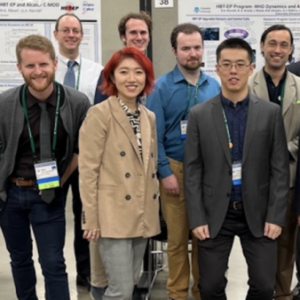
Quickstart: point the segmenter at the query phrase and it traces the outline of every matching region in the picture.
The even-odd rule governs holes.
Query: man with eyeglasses
[[[250,92],[263,99],[271,101],[279,106],[283,117],[289,153],[290,175],[290,184],[289,201],[287,209],[286,223],[282,233],[278,240],[278,266],[276,278],[276,289],[275,300],[288,300],[292,299],[291,290],[291,285],[293,274],[295,241],[297,229],[297,216],[293,207],[295,192],[294,192],[297,162],[298,156],[298,137],[300,122],[300,79],[291,73],[286,68],[286,64],[291,58],[293,47],[293,36],[291,30],[284,25],[279,24],[275,24],[264,31],[261,37],[261,52],[264,57],[265,61],[264,67],[253,75],[249,81]]]
[[[102,69],[101,65],[85,58],[80,54],[79,47],[83,37],[83,30],[81,21],[76,15],[68,13],[59,17],[56,22],[55,27],[54,36],[57,41],[59,46],[58,65],[55,77],[56,81],[80,91],[88,97],[91,104],[95,102],[95,97],[99,96],[97,89],[97,83]],[[75,254],[77,275],[76,280],[77,285],[90,289],[90,265],[89,242],[83,238],[83,232],[81,228],[81,221],[82,205],[79,190],[79,182],[78,169],[76,169],[64,186],[66,196],[71,185],[73,200],[74,226],[74,250]]]
[[[193,236],[192,255],[192,262],[190,267],[188,251],[189,232],[185,198],[183,188],[183,155],[185,143],[188,114],[192,106],[205,101],[219,93],[220,87],[217,81],[203,72],[200,68],[202,63],[203,47],[203,35],[198,26],[190,23],[184,23],[175,27],[171,34],[171,44],[173,53],[177,61],[175,68],[166,74],[158,78],[153,92],[147,98],[146,106],[156,114],[158,145],[158,171],[160,179],[160,194],[163,217],[167,224],[168,240],[168,248],[167,252],[169,272],[167,287],[169,299],[183,300],[188,297],[190,274],[191,268],[194,281],[192,292],[194,299],[201,299],[197,285],[199,274],[198,268],[196,240]]]
[[[190,228],[198,240],[198,257],[200,272],[199,286],[202,300],[227,300],[225,290],[227,282],[225,275],[231,250],[235,236],[239,236],[249,273],[247,300],[272,300],[274,292],[277,255],[277,239],[285,222],[285,215],[288,197],[289,168],[288,163],[288,152],[280,107],[266,101],[261,100],[249,93],[248,80],[254,69],[252,49],[246,41],[238,38],[232,38],[224,41],[217,47],[216,54],[217,61],[216,70],[221,80],[221,94],[192,108],[189,115],[184,160],[184,184]]]

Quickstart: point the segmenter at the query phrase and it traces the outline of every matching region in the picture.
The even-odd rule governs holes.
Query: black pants
[[[89,246],[89,242],[85,239],[83,239],[83,231],[81,228],[81,222],[82,204],[79,191],[79,177],[78,168],[74,172],[63,186],[64,192],[67,198],[68,189],[71,184],[73,200],[73,205],[72,205],[74,217],[74,250],[76,262],[76,266],[77,274],[83,277],[90,277],[90,269]]]
[[[295,252],[296,258],[296,272],[298,283],[300,283],[300,231],[298,227],[298,229],[296,243],[296,254]]]
[[[209,239],[202,241],[198,240],[198,257],[200,274],[199,283],[199,287],[202,300],[227,300],[225,292],[227,281],[225,274],[228,265],[228,261],[235,235],[239,236],[244,255],[248,266],[249,282],[248,280],[249,288],[246,300],[272,300],[275,287],[275,279],[277,264],[277,242],[266,237],[258,238],[253,237],[247,225],[244,213],[242,210],[237,211],[232,209],[229,209],[222,227],[218,235],[213,239]]]

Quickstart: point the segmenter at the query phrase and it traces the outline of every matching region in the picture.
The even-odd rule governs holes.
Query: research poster
[[[0,49],[0,93],[9,88],[22,84],[23,80],[16,67],[17,62],[15,52],[15,47],[19,39],[27,35],[34,34],[40,34],[45,36],[51,40],[57,52],[59,47],[53,35],[56,19],[63,14],[69,12],[76,14],[82,22],[84,35],[80,48],[80,51],[83,56],[97,62],[101,63],[101,50],[100,43],[101,39],[100,0],[86,0],[88,1],[78,0],[67,1],[61,0],[14,0],[6,1],[0,0],[0,38],[2,46]]]
[[[219,43],[227,38],[236,37],[241,38],[248,42],[252,48],[254,56],[256,69],[261,68],[265,63],[260,51],[260,39],[261,35],[265,29],[274,24],[283,24],[290,28],[293,34],[294,40],[294,47],[292,61],[300,61],[300,4],[299,0],[287,0],[283,1],[271,0],[267,1],[261,0],[251,0],[235,1],[229,0],[225,1],[213,0],[178,0],[179,23],[188,22],[194,23],[202,29],[204,34],[204,44],[203,69],[209,74],[216,77],[215,68],[216,60],[215,51]]]

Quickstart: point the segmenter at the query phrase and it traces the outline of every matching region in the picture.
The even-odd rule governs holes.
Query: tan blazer
[[[288,144],[288,148],[290,155],[290,187],[294,187],[295,183],[297,161],[298,145],[298,137],[300,126],[300,79],[296,76],[289,72],[287,72],[286,82],[285,86],[283,103],[282,112],[287,140]],[[256,96],[265,100],[269,100],[267,85],[264,74],[262,69],[252,75],[249,80],[249,84],[250,92]]]
[[[80,192],[83,205],[82,222],[82,229],[89,229],[100,228],[101,236],[110,238],[152,237],[160,232],[159,219],[159,190],[157,176],[157,148],[155,115],[141,104],[140,124],[142,144],[143,161],[140,155],[136,138],[127,116],[115,97],[109,97],[108,100],[94,106],[89,110],[86,118],[80,130],[79,139],[79,146],[80,152],[79,156]]]

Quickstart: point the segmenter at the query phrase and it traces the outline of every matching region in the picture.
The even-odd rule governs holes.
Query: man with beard
[[[16,46],[17,66],[24,79],[25,84],[2,93],[0,97],[0,150],[1,154],[0,165],[0,224],[11,259],[11,264],[17,299],[24,299],[37,300],[36,289],[36,278],[32,255],[32,242],[30,226],[34,234],[39,255],[39,260],[45,280],[45,296],[47,300],[66,300],[70,299],[66,269],[63,251],[65,236],[65,198],[61,187],[78,165],[78,131],[90,105],[88,98],[83,94],[75,90],[54,82],[54,76],[57,65],[54,48],[51,42],[47,38],[37,35],[30,35],[20,40]]]
[[[170,72],[160,77],[157,81],[153,93],[148,96],[146,106],[156,114],[158,146],[158,171],[160,179],[160,193],[163,216],[167,224],[168,238],[168,258],[169,274],[167,285],[169,299],[182,300],[187,298],[189,285],[190,271],[190,266],[188,254],[189,229],[183,187],[183,157],[188,115],[190,108],[196,104],[207,100],[220,93],[220,86],[216,80],[202,72],[200,68],[202,62],[203,48],[203,36],[198,26],[190,23],[184,23],[175,27],[171,34],[171,44],[173,53],[177,61],[175,68]],[[192,292],[195,299],[200,299],[199,291],[197,285],[199,276],[197,258],[197,242],[193,236],[192,261],[192,270],[194,281]]]
[[[57,41],[59,46],[58,63],[56,74],[56,79],[58,82],[76,89],[87,95],[91,104],[98,101],[100,94],[97,87],[97,83],[102,69],[101,65],[85,58],[80,54],[79,47],[83,37],[83,30],[81,21],[76,15],[68,13],[59,17],[56,22],[55,27],[54,36]],[[76,282],[78,286],[86,287],[89,291],[90,285],[90,278],[91,274],[89,246],[89,242],[83,238],[83,232],[81,228],[81,223],[82,205],[79,190],[79,176],[77,168],[63,187],[67,197],[70,185],[72,190],[72,205],[74,216],[74,251],[76,263],[76,269],[77,273]],[[104,284],[107,284],[106,277],[104,275]]]
[[[278,239],[278,262],[276,278],[276,290],[275,299],[280,300],[289,300],[292,298],[290,289],[293,275],[295,239],[297,228],[297,216],[293,210],[294,192],[298,151],[298,137],[300,122],[300,106],[299,102],[300,96],[300,79],[291,73],[286,68],[286,64],[291,57],[293,46],[293,36],[291,30],[284,25],[276,24],[266,29],[261,36],[261,51],[265,59],[265,63],[264,67],[252,76],[249,81],[250,92],[260,98],[268,100],[275,103],[281,107],[284,123],[289,153],[290,173],[290,185],[289,200],[286,217],[286,223],[281,235]]]

